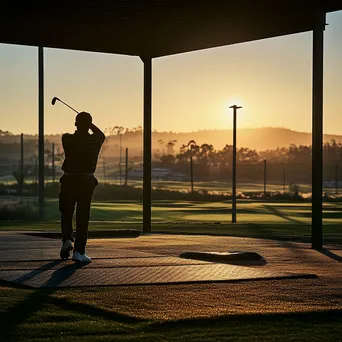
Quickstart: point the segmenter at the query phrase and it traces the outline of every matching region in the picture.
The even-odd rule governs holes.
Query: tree
[[[237,159],[239,162],[246,163],[254,163],[259,161],[260,159],[260,158],[257,152],[248,148],[243,148],[243,147],[237,150]]]
[[[178,141],[176,140],[169,140],[169,142],[167,144],[167,154],[169,155],[173,155],[174,153],[174,149],[175,143]]]
[[[162,166],[170,166],[170,165],[175,163],[176,159],[176,157],[172,155],[162,155],[160,159]]]
[[[161,146],[161,153],[164,153],[164,147],[165,143],[164,140],[160,139],[158,141],[159,146],[160,144]]]
[[[0,136],[13,136],[13,133],[12,133],[8,131],[4,131],[0,130]]]

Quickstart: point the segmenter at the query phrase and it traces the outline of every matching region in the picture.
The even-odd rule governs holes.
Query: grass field
[[[223,223],[227,223],[231,222],[231,201],[214,202],[184,201],[161,200],[152,202],[152,220],[157,223],[178,223],[182,222],[195,223],[216,222]],[[286,224],[309,225],[311,222],[311,203],[306,203],[280,202],[264,201],[240,200],[237,204],[237,218],[239,223],[280,224]],[[107,221],[127,223],[142,223],[142,201],[122,201],[112,201],[100,202],[92,201],[91,218],[94,221]],[[342,203],[324,203],[323,208],[323,219],[325,224],[338,224],[342,218]],[[49,199],[46,201],[45,214],[46,220],[59,220],[58,199]],[[26,200],[35,202],[36,200],[27,198]]]
[[[199,190],[204,190],[215,193],[230,193],[232,188],[232,183],[227,181],[194,181],[194,189],[198,191]],[[152,186],[155,188],[168,189],[182,191],[190,191],[191,187],[190,182],[180,181],[152,180]],[[249,183],[245,182],[241,183],[237,182],[237,192],[264,192],[264,186],[263,182],[255,183]],[[284,190],[283,182],[275,183],[271,183],[271,182],[267,184],[266,190],[270,192],[280,192]],[[311,184],[298,184],[301,192],[306,193],[311,193]],[[143,182],[138,180],[129,180],[128,184],[132,186],[138,186],[142,187]],[[335,194],[335,189],[326,187],[325,186],[324,191],[330,194]],[[120,184],[119,180],[110,180],[106,179],[106,182],[112,184]],[[289,191],[289,185],[288,182],[285,186],[285,191]],[[103,180],[100,176],[98,181],[103,182]],[[123,185],[124,180],[123,178],[122,183]]]
[[[194,190],[205,190],[210,192],[227,193],[231,192],[232,184],[230,181],[194,181]],[[155,188],[168,189],[182,191],[190,191],[191,187],[190,182],[182,181],[174,181],[160,180],[158,181],[154,179],[151,184]],[[253,183],[241,182],[237,181],[237,192],[264,192],[264,185],[262,181]],[[282,180],[278,182],[267,182],[267,191],[272,192],[280,192],[284,190],[284,186]],[[8,185],[12,185],[16,183],[14,176],[6,176],[4,177],[0,177],[0,184]],[[300,191],[304,193],[311,193],[311,184],[294,183],[299,185]],[[128,179],[128,185],[142,187],[143,184],[142,180],[136,180]],[[335,194],[335,188],[325,186],[323,191],[331,195]],[[109,184],[115,184],[119,185],[120,181],[117,179],[109,179],[107,176],[105,182]],[[24,181],[28,183],[36,182],[35,178],[28,178]],[[100,183],[104,183],[104,180],[101,173],[97,177]],[[47,177],[44,183],[51,183],[53,178]],[[285,183],[285,191],[289,191],[289,183]],[[122,177],[121,184],[124,184],[124,177]],[[59,177],[56,177],[56,182],[59,182]]]
[[[217,315],[212,317],[182,319],[166,321],[155,319],[147,314],[151,307],[150,303],[142,301],[136,304],[133,295],[129,295],[129,289],[122,289],[119,295],[116,287],[45,289],[38,290],[14,287],[0,281],[0,341],[159,341],[318,341],[341,341],[342,321],[342,311],[337,309],[305,312],[252,314],[247,312],[243,314]],[[302,241],[310,242],[311,205],[307,203],[298,203],[238,200],[238,224],[231,224],[231,202],[153,201],[152,210],[152,228],[154,232],[201,234],[211,234]],[[135,228],[142,229],[142,203],[137,201],[121,201],[119,202],[93,202],[91,216],[90,231]],[[14,222],[0,221],[0,230],[59,230],[58,200],[46,200],[46,222]],[[342,244],[342,203],[324,203],[324,242]],[[134,315],[129,309],[136,305],[147,311],[143,317]],[[141,287],[136,289],[143,294],[146,289]],[[164,292],[159,300],[164,300]],[[165,303],[166,308],[173,305]]]
[[[214,222],[227,223],[231,222],[231,201],[221,202],[164,201],[154,201],[152,205],[152,220],[157,223],[177,223],[182,222],[197,223]],[[311,203],[263,202],[255,202],[245,200],[237,203],[237,213],[238,221],[242,223],[288,224],[309,225],[311,222]],[[118,202],[93,202],[91,213],[92,220],[97,221],[118,221],[130,223],[142,222],[142,206],[141,202],[133,201],[122,201]],[[324,224],[337,224],[341,222],[342,216],[342,204],[336,203],[325,203],[323,212]],[[59,220],[58,205],[57,200],[50,200],[47,206],[47,214],[46,218],[49,220]]]
[[[340,341],[342,326],[342,315],[341,310],[336,310],[296,313],[225,315],[208,318],[198,318],[163,321],[152,319],[147,316],[143,318],[128,314],[131,303],[123,294],[121,300],[116,297],[117,288],[47,289],[34,290],[10,287],[4,283],[0,283],[0,333],[1,341],[132,341],[286,341]]]
[[[152,207],[152,224],[154,232],[208,234],[293,240],[300,241],[310,241],[311,231],[311,203],[268,202],[242,200],[238,201],[237,224],[231,224],[231,205],[230,201],[224,202],[162,201],[154,201]],[[137,201],[121,201],[119,202],[94,202],[92,206],[90,230],[106,230],[132,228],[142,229],[142,203]],[[0,221],[0,230],[59,230],[58,200],[47,200],[45,222],[22,222]],[[326,242],[342,243],[342,228],[341,224],[342,214],[342,203],[324,203],[323,217],[324,223],[323,235]]]

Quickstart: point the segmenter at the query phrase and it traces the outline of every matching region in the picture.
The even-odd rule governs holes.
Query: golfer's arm
[[[103,132],[96,126],[92,123],[90,126],[90,129],[96,137],[97,137],[103,142],[105,140],[105,136]]]

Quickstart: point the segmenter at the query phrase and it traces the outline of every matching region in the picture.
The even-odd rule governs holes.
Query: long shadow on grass
[[[63,298],[57,298],[52,296],[56,291],[56,287],[71,276],[76,270],[80,269],[85,265],[75,263],[55,270],[45,284],[46,288],[36,290],[14,306],[9,309],[2,315],[0,323],[1,341],[6,341],[15,335],[16,327],[26,321],[37,312],[43,309],[46,304],[51,304],[56,305],[68,310],[73,311],[94,317],[95,316],[118,322],[127,323],[132,323],[141,322],[144,320],[125,315],[119,314],[112,312],[86,304],[73,302]],[[53,261],[17,279],[17,285],[22,288],[22,284],[26,281],[31,279],[41,274],[45,271],[52,268],[61,262],[59,261]],[[17,287],[13,283],[9,285],[13,288]],[[7,282],[1,285],[8,286]]]
[[[114,321],[123,323],[132,324],[140,322],[145,322],[146,320],[127,315],[121,314],[103,309],[88,304],[71,301],[68,299],[63,298],[49,297],[49,303],[62,307],[67,310],[73,311],[94,317],[98,317]]]
[[[205,235],[212,236],[229,236],[240,237],[257,238],[271,240],[281,240],[279,241],[287,240],[295,242],[310,242],[310,236],[299,235],[299,233],[303,234],[303,232],[298,230],[299,224],[280,224],[276,226],[273,224],[249,223],[244,224],[244,223],[235,225],[231,224],[224,224],[216,225],[211,223],[207,223],[192,221],[194,222],[182,224],[182,223],[177,224],[171,223],[167,224],[167,223],[156,226],[155,225],[154,232],[169,234]],[[300,229],[310,229],[309,225],[301,224]]]
[[[297,220],[290,217],[283,212],[279,210],[276,207],[268,205],[263,205],[264,208],[272,214],[284,219],[292,223],[297,224],[301,224],[301,222]]]
[[[56,270],[51,277],[46,283],[46,287],[51,287],[47,289],[38,290],[32,293],[26,298],[10,309],[3,315],[1,322],[1,338],[6,341],[15,331],[17,326],[23,323],[32,315],[36,312],[42,309],[47,302],[51,294],[55,292],[55,288],[50,286],[56,286],[72,275],[75,271],[83,266],[83,264],[72,264]],[[25,285],[25,282],[42,274],[46,271],[61,263],[61,261],[52,261],[38,269],[30,272],[15,280],[16,283],[20,285]],[[55,279],[58,274],[57,280]]]
[[[212,328],[216,325],[221,327],[227,324],[242,324],[245,328],[248,324],[252,324],[252,328],[257,323],[269,323],[267,324],[286,322],[292,322],[298,324],[298,322],[305,323],[309,325],[316,324],[322,324],[331,323],[342,320],[342,309],[333,309],[331,310],[317,311],[286,313],[251,314],[247,315],[243,314],[226,315],[213,317],[208,317],[161,322],[151,324],[149,328],[157,331],[160,330],[165,331],[170,329],[170,331],[174,329],[188,329],[201,327],[202,328]]]

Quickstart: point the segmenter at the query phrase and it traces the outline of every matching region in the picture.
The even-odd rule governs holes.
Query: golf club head
[[[51,105],[55,105],[55,103],[58,99],[59,101],[59,98],[55,97],[53,98],[51,103],[53,104]]]

